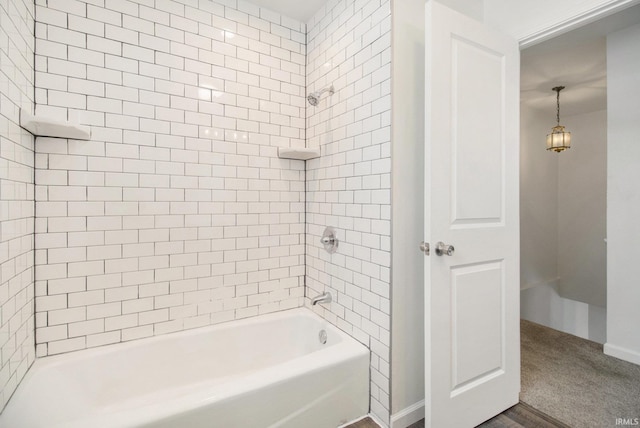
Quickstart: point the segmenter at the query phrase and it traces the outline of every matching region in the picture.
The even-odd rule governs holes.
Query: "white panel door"
[[[425,261],[426,382],[427,426],[435,428],[458,427],[474,427],[518,402],[520,383],[519,322],[519,214],[518,210],[519,120],[519,51],[517,42],[487,29],[483,24],[433,1],[427,1],[426,78],[426,189],[425,230],[432,250]],[[436,246],[439,241],[455,247],[451,254],[436,255]]]

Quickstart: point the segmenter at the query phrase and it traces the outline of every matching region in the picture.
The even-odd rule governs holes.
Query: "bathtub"
[[[368,412],[369,382],[369,353],[367,348],[306,309],[301,308],[238,321],[36,360],[0,416],[0,427],[59,427],[72,428],[77,427],[240,428],[280,427],[331,428],[359,418]],[[320,331],[326,331],[326,343],[321,344]]]

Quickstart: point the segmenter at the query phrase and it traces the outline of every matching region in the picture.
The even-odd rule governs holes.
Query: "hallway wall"
[[[20,108],[33,114],[34,102],[34,3],[28,0],[0,0],[0,412],[35,359],[34,336],[34,162],[34,137],[19,126]]]
[[[545,151],[544,139],[552,124],[553,116],[551,112],[542,112],[521,103],[520,160],[520,212],[521,290],[544,284],[555,284],[558,278],[558,167],[559,155]]]
[[[606,309],[607,282],[606,278],[607,266],[606,222],[607,210],[607,110],[600,110],[594,112],[563,117],[562,122],[572,133],[572,148],[566,153],[561,153],[558,160],[558,260],[559,292],[563,297]]]
[[[524,104],[521,108],[522,125],[521,138],[521,317],[540,324],[601,343],[605,342],[606,320],[606,246],[605,239],[606,207],[606,114],[605,110],[570,116],[563,116],[561,122],[572,134],[572,148],[562,154],[545,151],[544,138],[553,124],[553,103],[548,112],[535,110]]]
[[[638,240],[640,233],[640,186],[640,147],[638,143],[640,134],[640,82],[638,71],[640,64],[640,23],[607,36],[608,122],[608,163],[609,177],[608,186],[607,231],[608,247],[607,298],[608,304],[606,353],[640,365],[640,336],[637,331],[640,324],[640,312],[638,306],[640,299],[640,288],[637,283],[640,275]]]

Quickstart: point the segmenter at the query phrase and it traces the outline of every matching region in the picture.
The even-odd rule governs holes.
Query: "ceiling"
[[[297,20],[306,23],[328,0],[248,0],[252,3],[261,7],[271,10],[280,14]]]
[[[571,115],[606,109],[606,35],[615,31],[640,22],[640,5],[638,5],[523,50],[521,56],[521,102],[532,108],[555,113],[556,95],[552,88],[559,85],[567,87],[560,94],[561,115]]]
[[[522,51],[521,60],[521,102],[535,109],[555,112],[555,93],[551,88],[562,85],[566,87],[561,93],[561,115],[581,114],[606,108],[606,35],[612,32],[640,22],[640,5],[637,5],[559,36],[530,47]],[[327,0],[248,0],[257,5],[305,23],[321,8],[326,4]]]

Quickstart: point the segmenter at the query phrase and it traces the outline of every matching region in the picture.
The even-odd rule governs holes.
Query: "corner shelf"
[[[74,139],[79,140],[89,140],[91,137],[91,127],[66,121],[57,120],[45,117],[35,116],[22,109],[20,111],[20,126],[28,131],[35,136],[39,136]]]
[[[320,148],[313,149],[305,148],[288,148],[280,147],[278,150],[278,158],[301,160],[308,160],[320,157]]]

